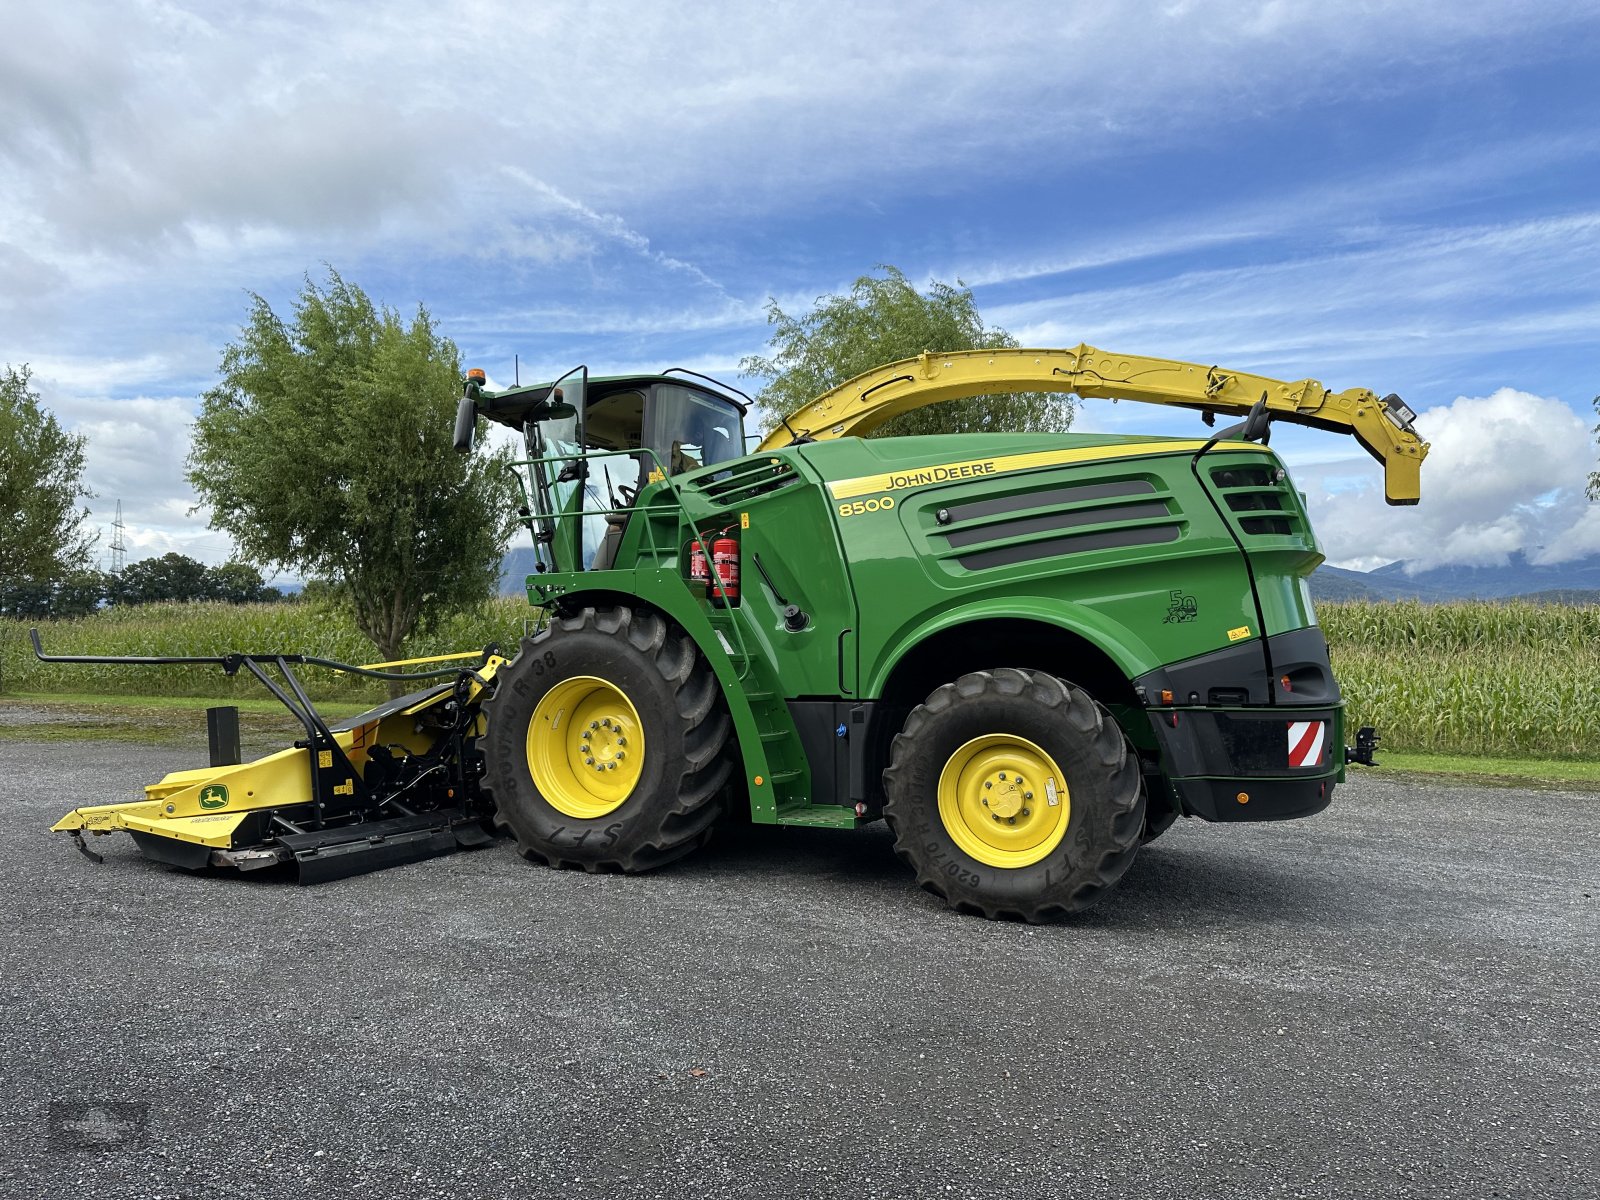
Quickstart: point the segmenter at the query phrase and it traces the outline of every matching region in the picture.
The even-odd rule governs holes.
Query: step
[[[854,829],[858,822],[853,808],[835,805],[781,805],[777,811],[777,824],[784,825],[824,828]]]

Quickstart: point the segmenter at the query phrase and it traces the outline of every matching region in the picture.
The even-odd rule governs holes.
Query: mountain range
[[[1409,571],[1404,560],[1391,563],[1370,572],[1358,572],[1324,565],[1312,577],[1312,595],[1317,600],[1378,600],[1411,599],[1433,602],[1467,599],[1526,599],[1552,603],[1600,603],[1600,553],[1556,564],[1532,564],[1521,551],[1513,552],[1504,565],[1475,567],[1452,565]]]

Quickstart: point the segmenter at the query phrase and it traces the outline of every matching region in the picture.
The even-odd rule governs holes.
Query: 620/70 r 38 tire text
[[[658,613],[619,608],[586,608],[571,616],[559,617],[532,639],[524,639],[518,656],[497,673],[494,696],[483,706],[488,728],[480,742],[485,760],[484,786],[496,805],[496,825],[515,838],[522,856],[589,870],[646,871],[681,857],[704,843],[721,811],[721,797],[732,768],[727,749],[731,725],[717,681],[692,640]]]

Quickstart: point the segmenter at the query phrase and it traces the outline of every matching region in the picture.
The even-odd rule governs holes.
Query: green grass
[[[241,743],[247,755],[252,757],[285,747],[305,734],[298,722],[275,699],[252,699],[37,693],[0,697],[0,741],[48,742],[94,740],[128,743],[206,746],[207,730],[204,709],[215,703],[239,707]],[[346,701],[322,703],[318,709],[326,719],[334,720],[360,712],[366,705]]]
[[[74,708],[107,708],[187,712],[202,712],[211,706],[230,705],[238,708],[241,713],[281,713],[286,711],[274,697],[265,699],[138,695],[105,695],[89,693],[21,693],[0,698],[0,706],[11,701],[19,706],[38,705],[66,710]],[[341,718],[362,712],[367,705],[352,701],[319,703],[318,710],[325,718]]]
[[[1374,777],[1382,778],[1385,773],[1439,775],[1458,777],[1483,782],[1504,782],[1522,785],[1531,782],[1567,787],[1577,786],[1585,790],[1600,790],[1600,761],[1558,760],[1392,752],[1380,747],[1377,756],[1381,766],[1373,772]],[[1353,777],[1368,769],[1353,767],[1349,770]]]

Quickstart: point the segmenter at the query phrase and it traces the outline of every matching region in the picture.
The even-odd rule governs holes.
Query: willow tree
[[[253,294],[248,321],[221,355],[220,382],[202,397],[187,475],[216,527],[231,536],[242,559],[337,582],[353,607],[356,623],[386,661],[402,657],[406,638],[454,610],[492,596],[514,519],[512,484],[499,456],[460,456],[451,445],[461,374],[458,351],[421,306],[409,322],[330,270],[324,287],[308,278],[287,320],[279,317],[265,299]]]
[[[53,592],[63,581],[86,568],[95,536],[78,501],[92,495],[83,482],[85,437],[67,431],[43,404],[31,385],[29,367],[7,367],[0,371],[0,613],[39,615],[50,611]]]
[[[768,300],[769,353],[745,357],[740,365],[744,374],[764,381],[758,398],[767,428],[822,393],[877,366],[929,352],[1018,347],[1019,342],[1002,328],[984,324],[970,288],[934,281],[922,292],[896,267],[881,266],[880,274],[859,277],[846,294],[820,296],[809,313],[798,316],[787,313],[773,300]],[[1061,432],[1070,426],[1075,411],[1070,397],[1036,392],[975,397],[904,413],[880,426],[871,436],[985,432]]]

